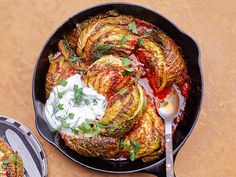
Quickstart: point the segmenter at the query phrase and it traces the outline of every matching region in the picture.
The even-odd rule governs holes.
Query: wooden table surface
[[[192,134],[178,155],[175,165],[175,170],[178,177],[236,177],[236,66],[236,24],[235,20],[236,14],[236,1],[206,1],[202,0],[198,1],[179,1],[151,0],[147,1],[143,0],[132,0],[131,2],[156,10],[173,21],[183,30],[192,37],[199,43],[201,50],[201,61],[203,69],[205,88],[202,110],[201,109],[200,118]],[[77,176],[90,177],[119,177],[147,177],[153,175],[137,173],[139,174],[116,175],[106,174],[93,171],[84,168],[71,161],[42,139],[35,128],[35,120],[31,95],[31,84],[34,66],[38,55],[43,45],[49,36],[56,28],[60,24],[69,17],[81,10],[86,8],[106,1],[102,0],[72,1],[57,0],[53,1],[25,0],[0,0],[0,29],[1,33],[0,46],[0,114],[12,117],[23,123],[33,131],[42,144],[47,156],[48,163],[49,177],[73,177]]]

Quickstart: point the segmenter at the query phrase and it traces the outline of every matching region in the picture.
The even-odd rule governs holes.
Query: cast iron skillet
[[[44,109],[45,101],[45,79],[49,65],[48,57],[49,51],[57,51],[57,44],[63,35],[71,31],[77,23],[81,22],[90,17],[107,11],[115,9],[124,14],[132,15],[151,23],[157,26],[173,39],[182,49],[191,80],[191,91],[186,106],[186,111],[184,119],[179,125],[174,135],[173,141],[174,153],[175,157],[191,133],[197,121],[198,115],[200,110],[203,90],[203,83],[199,58],[200,58],[200,53],[199,48],[195,41],[179,29],[171,22],[156,12],[140,6],[126,3],[110,3],[96,6],[85,10],[78,13],[66,21],[59,27],[56,30],[49,38],[42,50],[38,58],[35,68],[33,79],[32,91],[36,120],[36,126],[41,136],[65,155],[77,163],[88,168],[99,171],[111,173],[121,173],[144,172],[152,173],[161,177],[165,177],[165,157],[163,156],[159,159],[149,163],[143,163],[140,159],[133,162],[129,161],[111,161],[102,159],[85,157],[80,155],[66,147],[57,134],[55,134],[45,120]]]

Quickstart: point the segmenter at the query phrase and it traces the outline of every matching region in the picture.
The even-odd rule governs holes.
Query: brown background
[[[134,0],[131,2],[156,10],[173,21],[182,29],[198,41],[201,49],[201,61],[203,69],[205,86],[205,90],[202,110],[196,127],[185,145],[181,150],[177,158],[175,165],[175,169],[177,177],[236,177],[236,90],[236,24],[235,20],[236,14],[236,1],[182,1],[148,0],[150,1],[138,0]],[[95,172],[84,168],[71,161],[50,145],[43,140],[36,131],[33,107],[31,96],[31,83],[33,71],[37,56],[48,37],[56,28],[60,24],[70,16],[83,9],[106,1],[102,0],[72,1],[45,1],[33,0],[29,1],[13,0],[15,1],[0,0],[0,100],[0,113],[15,118],[25,124],[36,134],[43,146],[47,156],[49,171],[49,177],[73,177],[77,176],[92,177],[100,177],[104,176],[121,177],[147,177],[152,175],[144,174],[114,175]]]

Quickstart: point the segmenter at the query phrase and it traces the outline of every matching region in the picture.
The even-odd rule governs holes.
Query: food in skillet
[[[76,25],[76,27],[68,34],[63,36],[58,45],[58,52],[49,54],[50,65],[46,79],[46,94],[47,100],[45,108],[45,112],[46,118],[53,129],[57,130],[68,147],[85,156],[112,159],[128,159],[132,160],[141,159],[145,162],[149,162],[158,158],[162,155],[165,149],[164,134],[164,126],[163,121],[157,113],[157,108],[169,103],[164,99],[169,95],[172,86],[175,86],[180,99],[181,110],[175,120],[174,127],[180,122],[183,117],[185,106],[185,101],[187,97],[189,89],[189,81],[186,66],[180,49],[172,39],[154,25],[131,16],[119,14],[115,11],[110,11],[104,14],[100,14]]]
[[[17,153],[18,152],[13,152],[13,151],[4,140],[0,138],[0,176],[3,177],[23,177],[24,175],[24,169],[23,162],[21,158]]]

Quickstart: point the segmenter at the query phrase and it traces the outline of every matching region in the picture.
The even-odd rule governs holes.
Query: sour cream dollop
[[[54,87],[46,103],[45,108],[45,114],[47,119],[49,123],[53,129],[59,129],[63,131],[70,132],[71,128],[80,126],[87,119],[91,120],[100,119],[103,117],[106,107],[107,101],[105,97],[94,90],[94,88],[85,86],[81,79],[81,75],[77,74],[70,77],[59,85]]]

